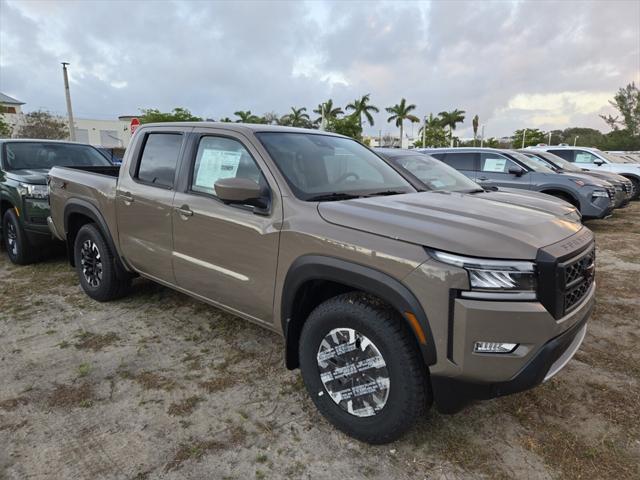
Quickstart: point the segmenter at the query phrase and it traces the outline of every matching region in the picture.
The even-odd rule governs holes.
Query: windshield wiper
[[[376,192],[365,195],[366,197],[385,196],[401,194],[407,193],[409,192],[405,192],[390,190],[386,190],[384,191]]]
[[[310,197],[305,200],[310,201],[333,201],[346,200],[358,198],[361,196],[342,192],[330,192],[332,193],[322,194]]]

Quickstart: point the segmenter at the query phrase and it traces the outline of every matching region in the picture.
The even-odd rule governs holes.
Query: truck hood
[[[47,177],[50,169],[22,169],[20,170],[12,170],[7,172],[7,178],[12,179],[16,181],[30,184],[34,184],[47,185]]]
[[[482,198],[497,202],[524,206],[536,210],[553,214],[560,217],[565,217],[569,215],[573,215],[579,218],[579,215],[576,216],[576,208],[567,202],[552,196],[538,192],[515,189],[504,188],[500,187],[499,191],[490,191],[474,194],[475,197]]]
[[[518,205],[508,204],[457,192],[423,192],[332,202],[322,202],[317,205],[320,216],[329,223],[402,241],[464,255],[492,258],[533,260],[539,248],[564,240],[582,229],[582,225],[545,212]]]

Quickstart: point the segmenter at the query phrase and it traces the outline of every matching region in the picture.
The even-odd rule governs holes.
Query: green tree
[[[277,113],[272,111],[273,112],[268,112],[263,115],[262,120],[263,118],[263,123],[270,125],[278,125],[280,117]]]
[[[472,121],[473,133],[474,134],[473,143],[474,147],[476,144],[476,142],[479,124],[479,117],[477,114],[473,117]]]
[[[320,124],[322,120],[323,112],[324,114],[324,118],[327,123],[341,115],[345,114],[344,113],[341,107],[334,107],[332,99],[326,100],[326,102],[319,104],[317,108],[312,111],[321,116],[317,119],[316,119],[314,123]]]
[[[590,128],[580,127],[571,127],[562,131],[560,138],[561,139],[560,143],[567,143],[573,145],[575,140],[577,145],[591,147],[601,145],[605,138],[604,134],[598,130]],[[629,135],[626,131],[622,131],[625,135]],[[545,141],[549,142],[547,134]],[[552,136],[553,138],[553,131]]]
[[[280,123],[287,126],[307,128],[311,126],[309,116],[306,112],[306,107],[296,108],[291,106],[291,113],[284,116],[280,119]]]
[[[234,122],[231,118],[227,117],[223,117],[219,119],[219,122],[226,123],[232,123]]]
[[[439,118],[430,113],[424,125],[419,129],[419,139],[413,144],[417,147],[438,147],[446,144],[447,136],[446,132]],[[423,143],[423,137],[424,139],[424,146]]]
[[[386,108],[386,111],[392,115],[387,120],[388,123],[394,121],[396,126],[399,127],[400,139],[400,145],[402,145],[403,133],[403,122],[407,120],[413,123],[417,123],[420,121],[418,117],[410,113],[412,111],[417,107],[413,104],[407,104],[405,98],[402,98],[399,104]]]
[[[632,136],[640,136],[640,90],[633,82],[624,87],[619,89],[613,100],[609,102],[620,114],[614,117],[610,115],[600,115],[603,120],[614,130],[624,129]]]
[[[374,126],[374,121],[371,112],[378,113],[379,109],[375,106],[369,104],[370,100],[370,94],[367,94],[351,103],[346,106],[346,111],[353,111],[352,115],[358,118],[360,127],[362,127],[362,116],[364,115],[366,119],[370,126]]]
[[[341,118],[334,117],[328,120],[327,125],[327,131],[333,132],[353,138],[358,140],[362,140],[362,128],[357,118],[357,117],[351,115]]]
[[[147,123],[170,122],[202,121],[201,117],[194,116],[187,108],[177,107],[170,112],[162,112],[157,109],[141,109],[142,115],[139,120],[143,124]]]
[[[540,143],[545,143],[546,134],[538,129],[526,129],[526,134],[523,129],[516,130],[511,138],[513,143],[514,147],[520,148],[522,147],[523,135],[524,133],[524,146],[534,146]]]
[[[10,125],[4,120],[4,116],[0,113],[0,138],[7,138],[11,137],[12,131],[12,129]]]
[[[69,139],[69,132],[67,122],[63,119],[53,115],[49,112],[41,110],[28,113],[24,117],[24,121],[18,129],[17,136],[21,138],[55,139],[56,140]]]
[[[455,130],[458,123],[463,123],[465,118],[465,111],[456,109],[450,112],[443,111],[439,113],[442,125],[449,128],[449,137],[451,146],[453,146],[453,131]]]
[[[250,111],[237,111],[233,114],[240,118],[235,123],[251,123],[255,124],[258,123],[262,123],[262,118],[254,114]]]

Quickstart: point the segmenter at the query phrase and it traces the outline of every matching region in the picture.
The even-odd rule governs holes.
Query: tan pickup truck
[[[419,191],[391,165],[355,140],[324,132],[262,125],[200,123],[146,124],[136,132],[120,169],[54,168],[50,174],[51,230],[56,237],[66,241],[82,287],[94,300],[108,301],[126,294],[132,275],[144,276],[284,335],[286,367],[299,368],[309,393],[319,410],[338,428],[363,441],[379,444],[397,439],[433,401],[442,412],[455,412],[472,399],[485,399],[528,389],[550,378],[565,366],[580,346],[594,303],[595,240],[591,231],[577,222],[538,210],[495,202],[461,192]]]

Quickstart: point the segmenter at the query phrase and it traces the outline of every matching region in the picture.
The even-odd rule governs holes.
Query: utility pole
[[[483,123],[481,133],[481,148],[483,148],[485,132],[485,126]]]
[[[527,129],[525,128],[523,132],[522,143],[522,147],[524,150],[525,146],[525,140]]]
[[[67,111],[68,115],[69,131],[69,137],[71,141],[76,141],[75,126],[73,116],[69,86],[67,68],[68,62],[62,62],[63,70],[63,74],[65,90]]]
[[[382,142],[382,131],[380,128],[379,133],[378,147],[383,147]]]
[[[425,148],[426,148],[426,134],[427,118],[425,115],[424,118],[423,132],[422,139],[422,147]]]
[[[577,142],[577,140],[579,137],[577,134],[574,139],[574,147],[576,146]]]
[[[552,133],[550,130],[549,134],[548,145],[551,146],[551,141]]]

